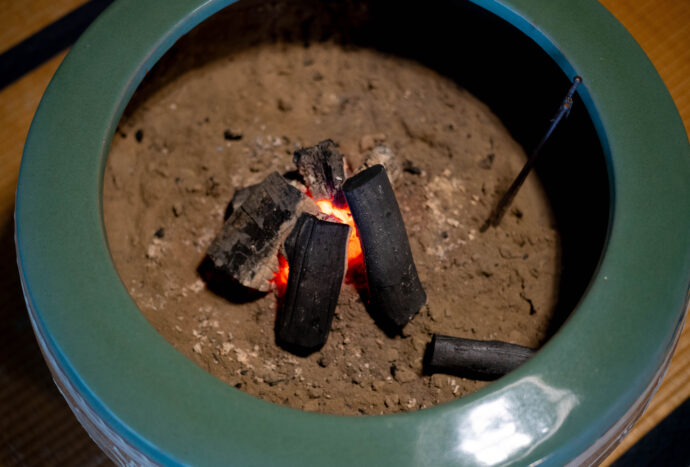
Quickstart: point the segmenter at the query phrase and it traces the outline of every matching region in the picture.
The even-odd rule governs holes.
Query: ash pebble
[[[180,202],[175,202],[172,207],[172,211],[175,217],[180,217],[184,212],[184,205]]]
[[[397,406],[400,401],[400,399],[399,395],[395,394],[391,394],[384,399],[384,403],[387,408],[391,408],[395,406]]]
[[[417,379],[417,375],[411,370],[403,367],[404,368],[396,368],[395,372],[394,377],[399,383],[408,383],[413,381]]]
[[[321,367],[325,368],[329,366],[334,360],[333,356],[329,353],[323,353],[318,360],[318,363]]]
[[[288,101],[283,99],[284,98],[279,98],[277,104],[278,109],[282,112],[288,112],[292,110],[293,108],[292,104]]]
[[[439,389],[444,387],[444,383],[447,383],[447,377],[443,375],[439,374],[433,374],[430,379],[433,386]]]
[[[422,174],[422,170],[411,162],[408,158],[403,163],[403,171],[410,174],[415,175],[420,175]]]
[[[237,131],[233,131],[229,129],[226,129],[223,134],[225,140],[228,141],[237,141],[242,139],[243,138],[243,134],[242,133]]]
[[[386,382],[382,380],[378,380],[380,381],[374,381],[372,384],[372,389],[375,391],[379,392],[383,391],[386,385]]]

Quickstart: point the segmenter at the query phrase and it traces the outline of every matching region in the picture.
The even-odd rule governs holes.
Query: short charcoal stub
[[[424,364],[426,373],[445,373],[472,379],[485,380],[494,380],[517,368],[534,355],[535,350],[518,345],[500,341],[490,341],[478,340],[434,334],[431,341],[428,345]]]
[[[372,307],[400,328],[408,323],[426,302],[426,295],[418,276],[403,219],[392,186],[383,165],[375,165],[346,180],[343,189],[361,239]]]
[[[321,220],[311,214],[303,214],[298,220],[294,228],[285,241],[284,245],[289,267],[289,274],[286,292],[279,311],[276,326],[277,343],[287,349],[299,354],[312,352],[323,346],[326,342],[333,318],[345,271],[347,247],[350,231],[349,225]]]
[[[343,155],[338,151],[336,144],[330,139],[326,139],[313,146],[302,148],[294,152],[293,160],[312,196],[316,201],[325,199],[334,201],[336,205],[344,205],[341,188],[345,180]]]

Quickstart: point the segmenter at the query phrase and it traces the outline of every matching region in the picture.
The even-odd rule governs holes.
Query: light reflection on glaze
[[[442,465],[479,466],[494,466],[523,461],[523,466],[530,462],[534,465],[541,463],[539,459],[526,459],[530,452],[553,435],[559,428],[579,402],[577,395],[570,391],[548,385],[539,377],[531,375],[456,410],[449,410],[444,413],[441,420],[436,416],[423,425],[418,433],[414,464],[419,466],[438,465],[429,463],[428,452],[445,453]],[[447,437],[437,431],[438,425],[455,425],[454,433]]]
[[[546,384],[538,377],[528,377],[492,395],[487,401],[481,402],[458,421],[456,432],[457,445],[455,452],[458,461],[464,464],[495,466],[519,454],[525,454],[557,430],[570,412],[578,403],[578,397],[568,390],[556,388]]]
[[[519,423],[511,413],[514,409],[506,398],[500,398],[481,405],[472,411],[466,421],[460,425],[458,432],[458,450],[474,457],[482,465],[495,465],[506,459],[513,453],[524,447],[529,445],[532,440],[531,436],[519,430]]]

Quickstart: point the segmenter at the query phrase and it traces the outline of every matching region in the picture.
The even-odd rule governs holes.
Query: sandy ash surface
[[[343,414],[382,414],[419,409],[466,395],[488,384],[444,375],[422,376],[422,355],[432,333],[500,340],[535,347],[542,345],[557,295],[560,266],[558,232],[554,229],[551,210],[535,177],[530,177],[501,226],[480,234],[479,228],[497,199],[523,164],[526,155],[488,108],[453,82],[414,62],[365,49],[346,48],[327,42],[310,45],[272,43],[242,48],[231,55],[188,70],[155,88],[126,113],[115,135],[106,169],[103,200],[108,238],[115,264],[127,289],[149,322],[180,352],[207,371],[236,388],[272,402],[306,410]],[[270,171],[292,171],[292,152],[302,145],[312,145],[327,137],[337,142],[351,167],[357,167],[368,149],[377,142],[384,142],[408,168],[395,187],[428,303],[398,337],[389,337],[373,322],[352,286],[343,285],[329,340],[323,349],[306,358],[293,356],[275,345],[276,298],[272,293],[249,303],[235,304],[207,290],[196,270],[210,241],[221,227],[225,208],[236,189],[261,181]]]

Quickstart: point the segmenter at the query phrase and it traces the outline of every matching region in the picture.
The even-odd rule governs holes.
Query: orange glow
[[[332,201],[328,200],[318,200],[316,203],[324,214],[334,217],[341,222],[350,225],[351,227],[350,237],[348,243],[348,268],[352,267],[356,264],[362,262],[362,248],[358,232],[354,222],[352,214],[350,210],[347,206],[341,208],[334,205]]]
[[[347,255],[348,261],[347,266],[348,268],[345,282],[360,287],[366,285],[366,278],[364,270],[363,253],[360,239],[349,207],[336,207],[331,200],[319,200],[315,202],[323,213],[342,223],[350,225],[351,229],[348,245]],[[289,265],[287,260],[282,254],[278,254],[279,268],[272,280],[278,297],[283,297],[286,291],[289,275]]]
[[[276,288],[277,294],[282,297],[285,293],[287,286],[289,274],[289,265],[287,259],[283,255],[279,253],[278,256],[279,268],[277,272],[276,272],[272,281]]]

